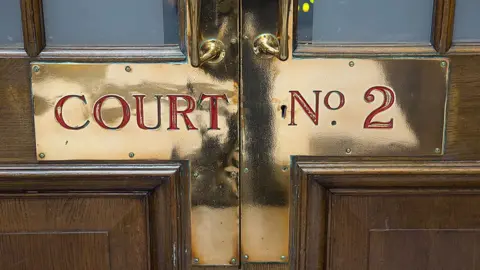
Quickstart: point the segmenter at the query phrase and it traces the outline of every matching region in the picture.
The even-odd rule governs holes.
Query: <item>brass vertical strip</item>
[[[44,26],[43,13],[42,0],[21,0],[22,23],[23,27],[24,45],[26,51],[29,56],[34,57],[40,54],[45,46],[45,37]]]
[[[433,44],[436,50],[440,53],[446,53],[450,48],[452,44],[453,28],[454,23],[455,3],[456,0],[435,0],[435,6],[433,22]]]

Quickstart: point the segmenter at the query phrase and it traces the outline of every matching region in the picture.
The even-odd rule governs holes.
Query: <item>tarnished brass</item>
[[[191,32],[190,37],[191,42],[190,47],[190,56],[191,66],[198,67],[206,62],[213,63],[217,63],[223,60],[225,53],[225,47],[222,41],[215,39],[205,40],[201,46],[199,44],[199,40],[201,39],[200,28],[201,4],[201,0],[188,0],[188,6],[190,18],[190,28]]]
[[[280,15],[279,22],[280,46],[280,52],[278,58],[283,61],[287,60],[289,55],[289,41],[288,37],[289,35],[289,31],[288,27],[290,22],[289,21],[289,12],[291,0],[279,0],[279,7]]]
[[[199,67],[201,63],[200,61],[199,42],[201,34],[200,33],[200,18],[201,0],[189,0],[187,5],[189,17],[190,27],[190,34],[189,38],[190,42],[190,62],[193,67]]]
[[[255,39],[254,44],[254,51],[255,55],[264,54],[268,56],[274,56],[278,57],[280,52],[279,50],[280,44],[277,38],[277,37],[274,36],[270,34],[262,34]]]
[[[213,39],[209,40],[208,40],[203,43],[200,49],[201,55],[200,59],[200,63],[206,63],[204,62],[214,63],[218,63],[224,59],[225,55],[225,45],[220,40]]]
[[[146,160],[161,162],[165,160],[189,160],[191,191],[191,250],[185,250],[191,255],[192,265],[239,265],[239,194],[238,182],[240,161],[239,156],[239,78],[238,45],[230,42],[238,38],[238,1],[187,1],[187,19],[180,19],[181,32],[187,35],[188,62],[160,63],[100,63],[96,64],[80,63],[32,63],[32,85],[37,156],[39,161],[108,160],[119,162]],[[177,94],[186,97],[177,97],[177,112],[194,108],[192,112],[187,113],[194,129],[188,129],[188,124],[182,113],[171,119],[171,105]],[[61,114],[65,124],[76,129],[67,129],[58,122],[55,116],[58,101],[67,95],[78,95],[66,100],[62,107]],[[220,96],[216,102],[206,95],[202,101],[202,94],[225,96],[228,102]],[[106,95],[113,95],[99,103],[95,111],[95,104]],[[122,124],[126,116],[130,120],[121,128],[116,128]],[[180,15],[185,12],[183,4],[178,6]],[[143,101],[143,111],[139,111],[137,103]],[[175,119],[178,129],[169,129]],[[212,114],[212,106],[217,106],[219,110]],[[97,122],[104,122],[107,128],[100,126]],[[219,116],[212,122],[212,115]],[[128,107],[129,115],[124,113]],[[84,127],[87,120],[91,121]]]
[[[290,0],[278,0],[278,7],[279,11],[278,20],[278,33],[279,38],[273,34],[265,33],[260,35],[256,37],[253,43],[253,48],[256,55],[264,54],[268,56],[274,56],[283,61],[287,60],[289,56],[289,40],[288,36],[289,32],[289,10],[291,2]]]
[[[255,43],[244,39],[242,61],[242,108],[241,117],[242,128],[241,243],[242,259],[244,263],[278,262],[287,264],[290,260],[289,245],[289,201],[296,195],[290,193],[291,163],[292,156],[335,156],[340,157],[363,156],[371,157],[412,156],[422,157],[442,155],[444,150],[445,116],[449,78],[449,62],[447,58],[359,58],[327,58],[313,55],[309,58],[293,58],[290,50],[287,62],[274,57],[267,58],[255,53]],[[264,33],[275,33],[278,23],[283,18],[270,15],[275,6],[249,0],[243,2],[243,34],[252,40]],[[293,29],[288,27],[288,47],[293,47]],[[289,16],[289,26],[293,25],[293,17]],[[296,6],[289,11],[296,12]],[[261,25],[258,18],[264,18]]]
[[[231,265],[231,258],[238,258],[238,175],[239,171],[238,148],[238,86],[234,80],[216,80],[202,70],[186,64],[128,64],[128,72],[125,64],[49,63],[34,63],[31,68],[39,70],[32,73],[32,88],[34,100],[34,110],[35,133],[38,159],[42,161],[71,160],[191,160],[191,188],[192,259],[199,258],[199,264]],[[195,109],[188,115],[194,129],[189,129],[181,114],[177,114],[178,131],[171,129],[171,106],[173,96],[191,97],[195,102],[189,102],[184,98],[177,97],[177,110],[182,111],[191,106]],[[202,94],[225,96],[228,100],[218,99],[217,129],[212,129],[212,109],[210,99],[201,100]],[[76,129],[67,129],[60,124],[57,118],[59,112],[65,124]],[[59,102],[68,95],[77,95],[66,100],[60,109]],[[126,117],[130,119],[124,127],[116,129]],[[113,96],[103,101],[102,107],[94,107],[107,95]],[[121,100],[126,102],[130,117],[126,115]],[[143,95],[143,108],[139,109],[138,100]],[[141,121],[148,129],[139,128],[139,113]],[[97,121],[105,123],[109,128],[102,128]],[[158,120],[160,114],[160,126]]]

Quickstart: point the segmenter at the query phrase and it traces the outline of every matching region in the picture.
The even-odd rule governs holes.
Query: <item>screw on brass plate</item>
[[[132,152],[130,152],[129,155],[130,158],[132,158],[136,155]]]
[[[249,169],[247,168],[245,168],[244,171],[244,173],[248,173]]]
[[[347,154],[351,154],[352,150],[349,148],[347,148],[346,151]]]
[[[338,123],[334,120],[332,122],[331,120],[331,125],[334,126]]]
[[[199,177],[199,173],[198,172],[194,172],[193,176],[195,177],[193,178],[198,178]]]
[[[40,153],[39,156],[41,159],[45,158],[45,154],[44,153]]]
[[[126,72],[131,72],[131,70],[132,70],[130,66],[126,66],[125,69]]]
[[[35,72],[39,72],[40,71],[40,67],[36,65],[34,66],[33,67],[33,71]]]
[[[441,61],[441,64],[440,62],[441,67],[446,67],[447,64],[446,61]]]
[[[286,256],[284,255],[283,255],[279,258],[283,261],[286,260]]]
[[[234,258],[232,258],[230,262],[232,264],[236,264],[237,260]]]
[[[285,166],[281,169],[285,172],[288,171],[289,168],[287,167],[289,166]]]
[[[198,258],[194,258],[193,261],[194,264],[198,264],[199,263],[199,259]]]
[[[441,154],[441,149],[440,148],[436,148],[435,151],[435,153],[439,154],[440,152]]]
[[[249,257],[246,253],[244,256],[245,261],[246,260],[250,259],[249,258]]]
[[[230,41],[231,44],[236,44],[237,43],[237,39],[236,38],[232,38]]]
[[[354,67],[355,64],[354,61],[350,61],[349,64],[350,67]]]

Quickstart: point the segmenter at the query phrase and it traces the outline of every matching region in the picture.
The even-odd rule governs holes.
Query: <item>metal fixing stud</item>
[[[193,258],[193,262],[194,264],[198,264],[199,262],[199,258]]]
[[[441,154],[441,149],[439,148],[435,148],[435,153],[439,154],[440,152]]]
[[[354,67],[355,63],[354,61],[350,61],[349,64],[350,67]]]
[[[199,177],[199,173],[198,172],[194,172],[193,174],[194,178],[198,178]]]
[[[41,159],[45,158],[45,154],[44,153],[40,153],[39,156]]]
[[[284,166],[282,169],[283,172],[285,172],[289,170],[289,167],[288,166]]]
[[[131,72],[131,70],[132,70],[130,66],[126,66],[125,69],[126,72]]]
[[[282,261],[286,260],[286,256],[285,255],[281,255],[283,256],[280,256],[280,258]]]
[[[129,155],[130,158],[132,158],[136,155],[132,152],[130,152]]]
[[[249,258],[249,257],[246,253],[244,256],[245,261],[246,260],[250,259]]]
[[[249,171],[249,169],[248,168],[244,168],[244,173],[248,173]]]
[[[36,66],[33,66],[33,71],[35,72],[39,72],[40,71],[40,67],[38,65],[34,65]]]
[[[442,67],[446,67],[447,65],[446,61],[441,61],[440,66]]]
[[[236,264],[237,261],[236,258],[232,258],[230,262],[232,264]]]
[[[351,148],[347,148],[346,151],[347,154],[351,154],[352,153],[352,149]]]

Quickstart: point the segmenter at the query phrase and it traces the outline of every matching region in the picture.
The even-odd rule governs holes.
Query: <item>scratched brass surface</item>
[[[243,262],[289,262],[289,201],[295,194],[290,194],[289,183],[291,175],[290,162],[292,156],[438,156],[443,154],[444,144],[446,97],[448,89],[449,63],[447,58],[400,59],[386,58],[315,58],[301,59],[293,57],[293,15],[290,7],[289,26],[290,55],[287,61],[281,61],[274,57],[265,57],[255,54],[253,41],[262,33],[278,35],[279,1],[265,1],[243,0],[242,5],[242,33],[244,37],[241,54],[242,66],[241,74],[242,164],[241,193],[241,250]],[[294,105],[295,125],[292,125],[292,95],[291,91],[298,91],[312,109],[308,114],[296,99]],[[368,116],[385,102],[388,108],[367,121]],[[316,117],[316,94],[318,90],[318,117]],[[330,91],[329,101],[326,106],[323,101]],[[339,93],[344,96],[344,103],[340,102]]]
[[[206,40],[217,39],[225,45],[223,60],[217,63],[204,63],[198,68],[192,67],[190,62],[160,63],[32,63],[32,86],[37,157],[39,161],[110,160],[121,162],[140,160],[190,160],[191,176],[191,252],[192,264],[203,265],[239,265],[239,196],[238,191],[239,151],[238,116],[239,112],[238,69],[238,2],[234,0],[202,1],[199,22],[199,44]],[[119,130],[104,129],[99,126],[92,115],[94,103],[105,94],[114,94],[125,98],[130,107],[130,120],[126,126]],[[184,118],[178,114],[178,130],[168,130],[170,113],[169,101],[166,95],[188,95],[196,100],[195,110],[187,115],[198,130],[187,130]],[[161,95],[161,126],[154,130],[141,130],[137,123],[137,109],[134,94],[146,94],[144,110],[146,127],[154,127],[157,123],[157,102],[153,95]],[[66,123],[71,126],[78,126],[90,119],[88,126],[80,130],[66,130],[54,118],[54,106],[64,95],[85,95],[87,105],[77,98],[70,99],[64,103],[63,114]],[[102,118],[109,127],[117,126],[122,120],[122,108],[117,100],[110,98],[105,101],[102,110]],[[211,129],[210,104],[208,99],[198,103],[201,93],[208,94],[227,95],[229,103],[218,99],[218,130]],[[178,98],[178,110],[184,110],[187,104],[183,99]],[[180,32],[190,34],[192,29],[184,28]],[[190,25],[186,21],[181,23],[182,27]],[[180,4],[181,14],[186,13]],[[192,47],[187,43],[187,51]]]

